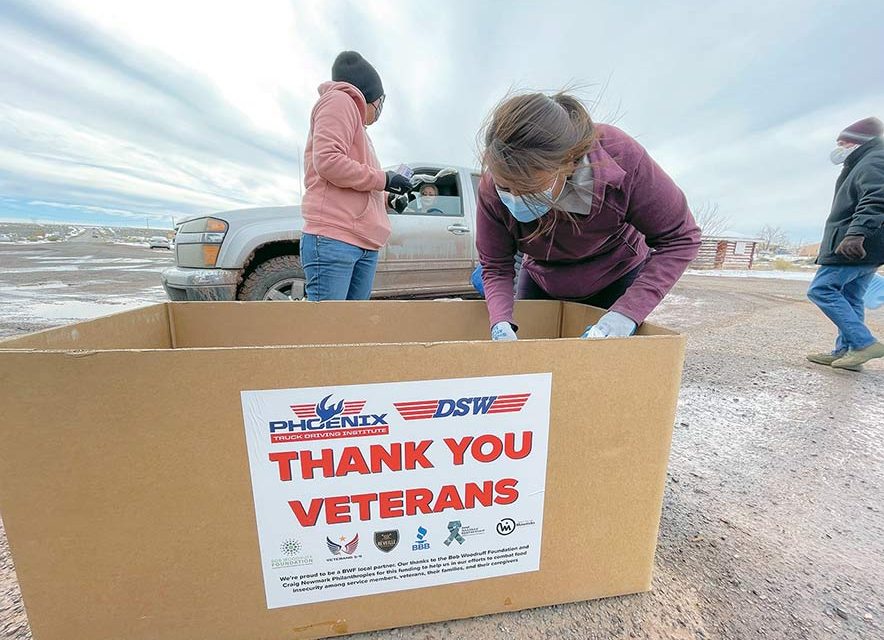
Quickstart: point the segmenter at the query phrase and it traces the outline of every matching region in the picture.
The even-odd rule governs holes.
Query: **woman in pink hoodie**
[[[369,299],[378,259],[378,251],[388,240],[391,230],[386,210],[387,199],[385,192],[400,194],[410,191],[411,183],[407,178],[394,172],[383,172],[365,127],[378,121],[386,97],[377,71],[358,53],[346,50],[337,56],[332,68],[332,80],[319,86],[320,97],[311,113],[311,126],[305,150],[305,176],[306,190],[302,203],[302,213],[305,223],[300,246],[302,264],[306,278],[306,296],[309,301],[338,300],[364,300]]]

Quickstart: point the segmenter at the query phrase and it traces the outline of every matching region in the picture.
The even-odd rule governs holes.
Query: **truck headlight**
[[[201,218],[186,222],[179,226],[176,236],[176,258],[178,266],[198,268],[210,268],[216,265],[217,259],[229,225],[223,220],[212,218]]]

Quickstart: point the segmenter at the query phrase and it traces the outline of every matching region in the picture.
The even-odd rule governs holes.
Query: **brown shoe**
[[[873,359],[884,357],[884,343],[876,342],[871,345],[863,349],[856,350],[850,349],[846,355],[834,361],[831,365],[832,367],[852,370],[857,367]]]
[[[814,363],[827,366],[831,366],[834,361],[839,359],[846,355],[847,352],[843,352],[835,354],[830,353],[811,353],[806,356],[807,360]]]

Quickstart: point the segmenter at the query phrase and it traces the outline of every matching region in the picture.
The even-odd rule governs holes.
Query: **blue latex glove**
[[[482,278],[482,269],[481,265],[477,265],[471,276],[471,283],[474,288],[483,298],[485,297],[484,286]]]
[[[583,339],[605,338],[618,337],[628,337],[634,334],[637,328],[637,324],[629,318],[617,312],[608,312],[594,325],[589,325],[581,337]]]
[[[493,341],[513,341],[518,340],[510,322],[499,322],[492,327],[491,336]]]

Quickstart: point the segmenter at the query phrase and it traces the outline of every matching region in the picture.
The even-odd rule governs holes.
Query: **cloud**
[[[828,158],[839,129],[860,117],[856,114],[873,113],[878,105],[884,104],[884,91],[863,101],[832,105],[759,130],[749,131],[729,139],[727,143],[708,148],[699,133],[672,139],[659,147],[657,155],[659,160],[678,176],[695,206],[705,202],[718,202],[731,218],[734,231],[751,234],[768,222],[789,229],[794,238],[808,240],[816,236],[829,212],[835,181],[841,169],[831,164]],[[703,153],[692,153],[697,148],[703,148]]]
[[[880,47],[884,5],[872,0],[854,0],[834,5],[823,0],[793,0],[755,5],[690,1],[664,5],[633,1],[617,3],[427,1],[306,1],[264,0],[260,3],[155,0],[149,3],[73,0],[35,4],[8,0],[0,13],[0,57],[15,62],[0,67],[0,194],[15,202],[15,215],[28,216],[28,206],[60,212],[125,216],[178,216],[253,205],[287,204],[298,201],[298,156],[303,149],[317,86],[329,76],[331,62],[341,49],[357,49],[380,70],[388,97],[382,119],[370,131],[383,165],[419,160],[475,166],[476,133],[491,107],[512,87],[551,90],[576,83],[599,121],[613,121],[640,140],[685,190],[693,205],[714,200],[739,232],[752,233],[768,222],[785,226],[795,237],[811,237],[822,229],[836,172],[825,158],[838,131],[848,123],[879,111],[884,103],[884,60]]]
[[[262,130],[221,97],[215,87],[203,77],[183,70],[167,58],[147,56],[109,35],[96,39],[93,28],[80,18],[13,4],[0,27],[0,55],[17,63],[0,72],[9,99],[0,102],[0,190],[4,195],[90,206],[124,203],[123,209],[151,215],[185,214],[263,204],[289,203],[297,188],[296,155],[297,140]]]
[[[56,208],[87,211],[91,213],[98,213],[110,215],[117,215],[129,217],[134,217],[140,215],[133,212],[120,209],[111,209],[103,207],[99,207],[86,205],[76,205],[60,203],[39,201],[31,201],[27,203],[30,206],[44,206]]]

